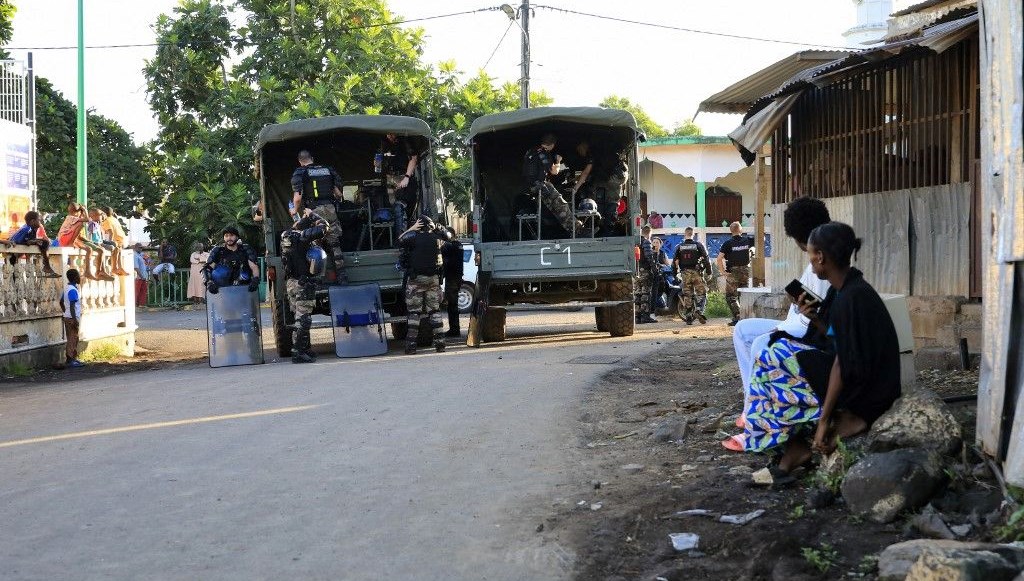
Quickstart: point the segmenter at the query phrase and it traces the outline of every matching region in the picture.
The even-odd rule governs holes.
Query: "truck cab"
[[[480,117],[471,126],[469,140],[472,152],[474,245],[480,259],[477,286],[479,334],[484,341],[504,341],[507,310],[593,306],[598,330],[617,336],[633,335],[635,323],[633,289],[636,266],[635,248],[639,242],[639,194],[636,178],[636,144],[642,137],[630,112],[593,107],[548,107],[517,110]],[[547,180],[556,188],[582,226],[582,233],[565,230],[524,176],[524,156],[529,149],[536,148],[547,133],[558,138],[552,155],[559,155],[566,167]],[[573,187],[589,160],[593,163],[586,185],[573,194]]]
[[[410,208],[410,215],[428,214],[439,223],[446,223],[444,198],[433,182],[431,130],[423,120],[401,116],[367,115],[346,115],[308,119],[266,126],[259,134],[255,149],[267,257],[268,298],[272,311],[277,352],[283,357],[291,355],[293,315],[286,296],[279,236],[294,222],[289,206],[293,196],[290,180],[297,165],[297,152],[308,149],[317,164],[333,167],[343,179],[343,200],[337,200],[336,209],[342,229],[342,250],[349,284],[376,283],[380,286],[384,310],[392,321],[392,333],[398,340],[406,336],[403,273],[395,267],[398,261],[397,236],[383,173],[376,172],[375,162],[387,134],[394,134],[410,144],[418,159],[412,183],[416,193],[415,208]],[[315,314],[330,315],[326,284],[336,277],[330,266],[324,280],[317,288]]]

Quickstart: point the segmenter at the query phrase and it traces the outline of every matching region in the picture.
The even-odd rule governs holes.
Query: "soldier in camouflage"
[[[575,218],[574,211],[550,181],[550,177],[557,174],[557,166],[561,161],[561,157],[552,153],[558,139],[551,133],[547,133],[542,137],[540,145],[527,151],[524,157],[523,175],[527,188],[539,195],[544,206],[555,216],[559,223],[570,235],[574,234],[580,237],[583,233],[583,223]]]
[[[324,238],[329,226],[323,218],[307,209],[306,216],[294,224],[292,228],[282,233],[281,243],[287,299],[293,313],[293,363],[311,363],[317,359],[311,348],[310,332],[312,312],[315,305],[315,291],[317,282],[322,275],[326,254],[315,242]]]
[[[683,295],[682,300],[684,321],[689,325],[696,317],[702,324],[706,324],[707,320],[704,312],[706,304],[707,290],[705,278],[710,272],[710,263],[705,247],[699,242],[695,241],[693,234],[693,228],[687,227],[684,231],[684,240],[677,246],[672,264],[677,275],[677,279],[681,281]]]
[[[639,270],[636,288],[636,320],[637,324],[654,323],[658,321],[654,315],[656,280],[660,273],[660,268],[653,250],[651,238],[652,230],[650,226],[644,226],[641,231]]]
[[[304,209],[308,209],[323,219],[328,226],[323,242],[331,253],[335,269],[335,281],[339,284],[347,284],[347,276],[345,271],[341,245],[342,231],[338,218],[335,204],[342,199],[341,178],[332,167],[315,164],[312,156],[308,150],[301,150],[298,155],[299,167],[292,173],[291,184],[296,215],[300,216],[304,215]]]
[[[729,325],[734,326],[740,321],[739,294],[739,289],[748,287],[750,274],[749,265],[754,249],[754,241],[748,236],[743,234],[741,226],[738,222],[733,222],[730,226],[730,230],[733,236],[722,245],[717,259],[719,271],[726,274],[727,280],[725,297],[733,318]]]
[[[411,227],[399,237],[398,244],[400,251],[400,266],[405,270],[406,276],[405,296],[407,311],[407,335],[406,354],[416,354],[419,337],[420,327],[424,320],[429,320],[428,332],[433,333],[433,329],[442,327],[440,308],[441,301],[442,247],[451,237],[446,229],[437,227],[428,216],[422,215]],[[443,339],[433,340],[433,335],[431,339],[437,352],[443,351],[445,347]]]

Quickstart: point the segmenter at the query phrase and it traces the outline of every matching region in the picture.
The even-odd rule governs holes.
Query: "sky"
[[[531,89],[546,91],[558,106],[596,105],[609,94],[625,97],[644,108],[654,120],[669,129],[693,115],[702,99],[794,52],[814,47],[748,40],[628,24],[552,10],[544,6],[690,29],[838,47],[846,46],[841,33],[856,24],[854,0],[714,0],[710,2],[687,0],[535,0],[530,26],[531,48]],[[511,21],[497,10],[407,24],[425,29],[424,61],[431,63],[454,60],[460,70],[470,74],[487,65],[485,71],[502,82],[519,80],[520,34],[515,24],[498,44]],[[153,57],[154,47],[92,49],[86,51],[86,105],[122,124],[139,143],[155,137],[158,127],[147,104],[143,68],[146,59]],[[86,0],[86,46],[154,43],[153,24],[160,13],[171,13],[178,0]],[[14,36],[9,47],[76,46],[76,0],[15,0]],[[48,78],[72,101],[76,101],[76,50],[33,50],[36,75]],[[406,20],[498,6],[496,0],[388,0],[392,12]],[[706,135],[723,135],[740,124],[741,116],[701,113],[695,120]],[[25,50],[11,50],[15,58],[24,59]]]

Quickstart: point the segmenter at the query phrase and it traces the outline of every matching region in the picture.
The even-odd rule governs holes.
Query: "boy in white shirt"
[[[63,320],[66,338],[66,366],[74,368],[81,367],[85,364],[78,360],[79,331],[82,312],[80,288],[80,275],[76,269],[69,269],[66,274],[68,283],[65,288],[60,301],[60,305],[63,311]]]

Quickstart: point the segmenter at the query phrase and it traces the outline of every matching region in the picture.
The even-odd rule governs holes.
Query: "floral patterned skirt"
[[[783,337],[777,340],[759,354],[755,360],[752,378],[749,386],[750,396],[745,414],[746,422],[744,444],[746,451],[761,452],[782,445],[791,437],[811,428],[819,420],[821,413],[821,402],[808,381],[796,357],[797,353],[813,348]]]

